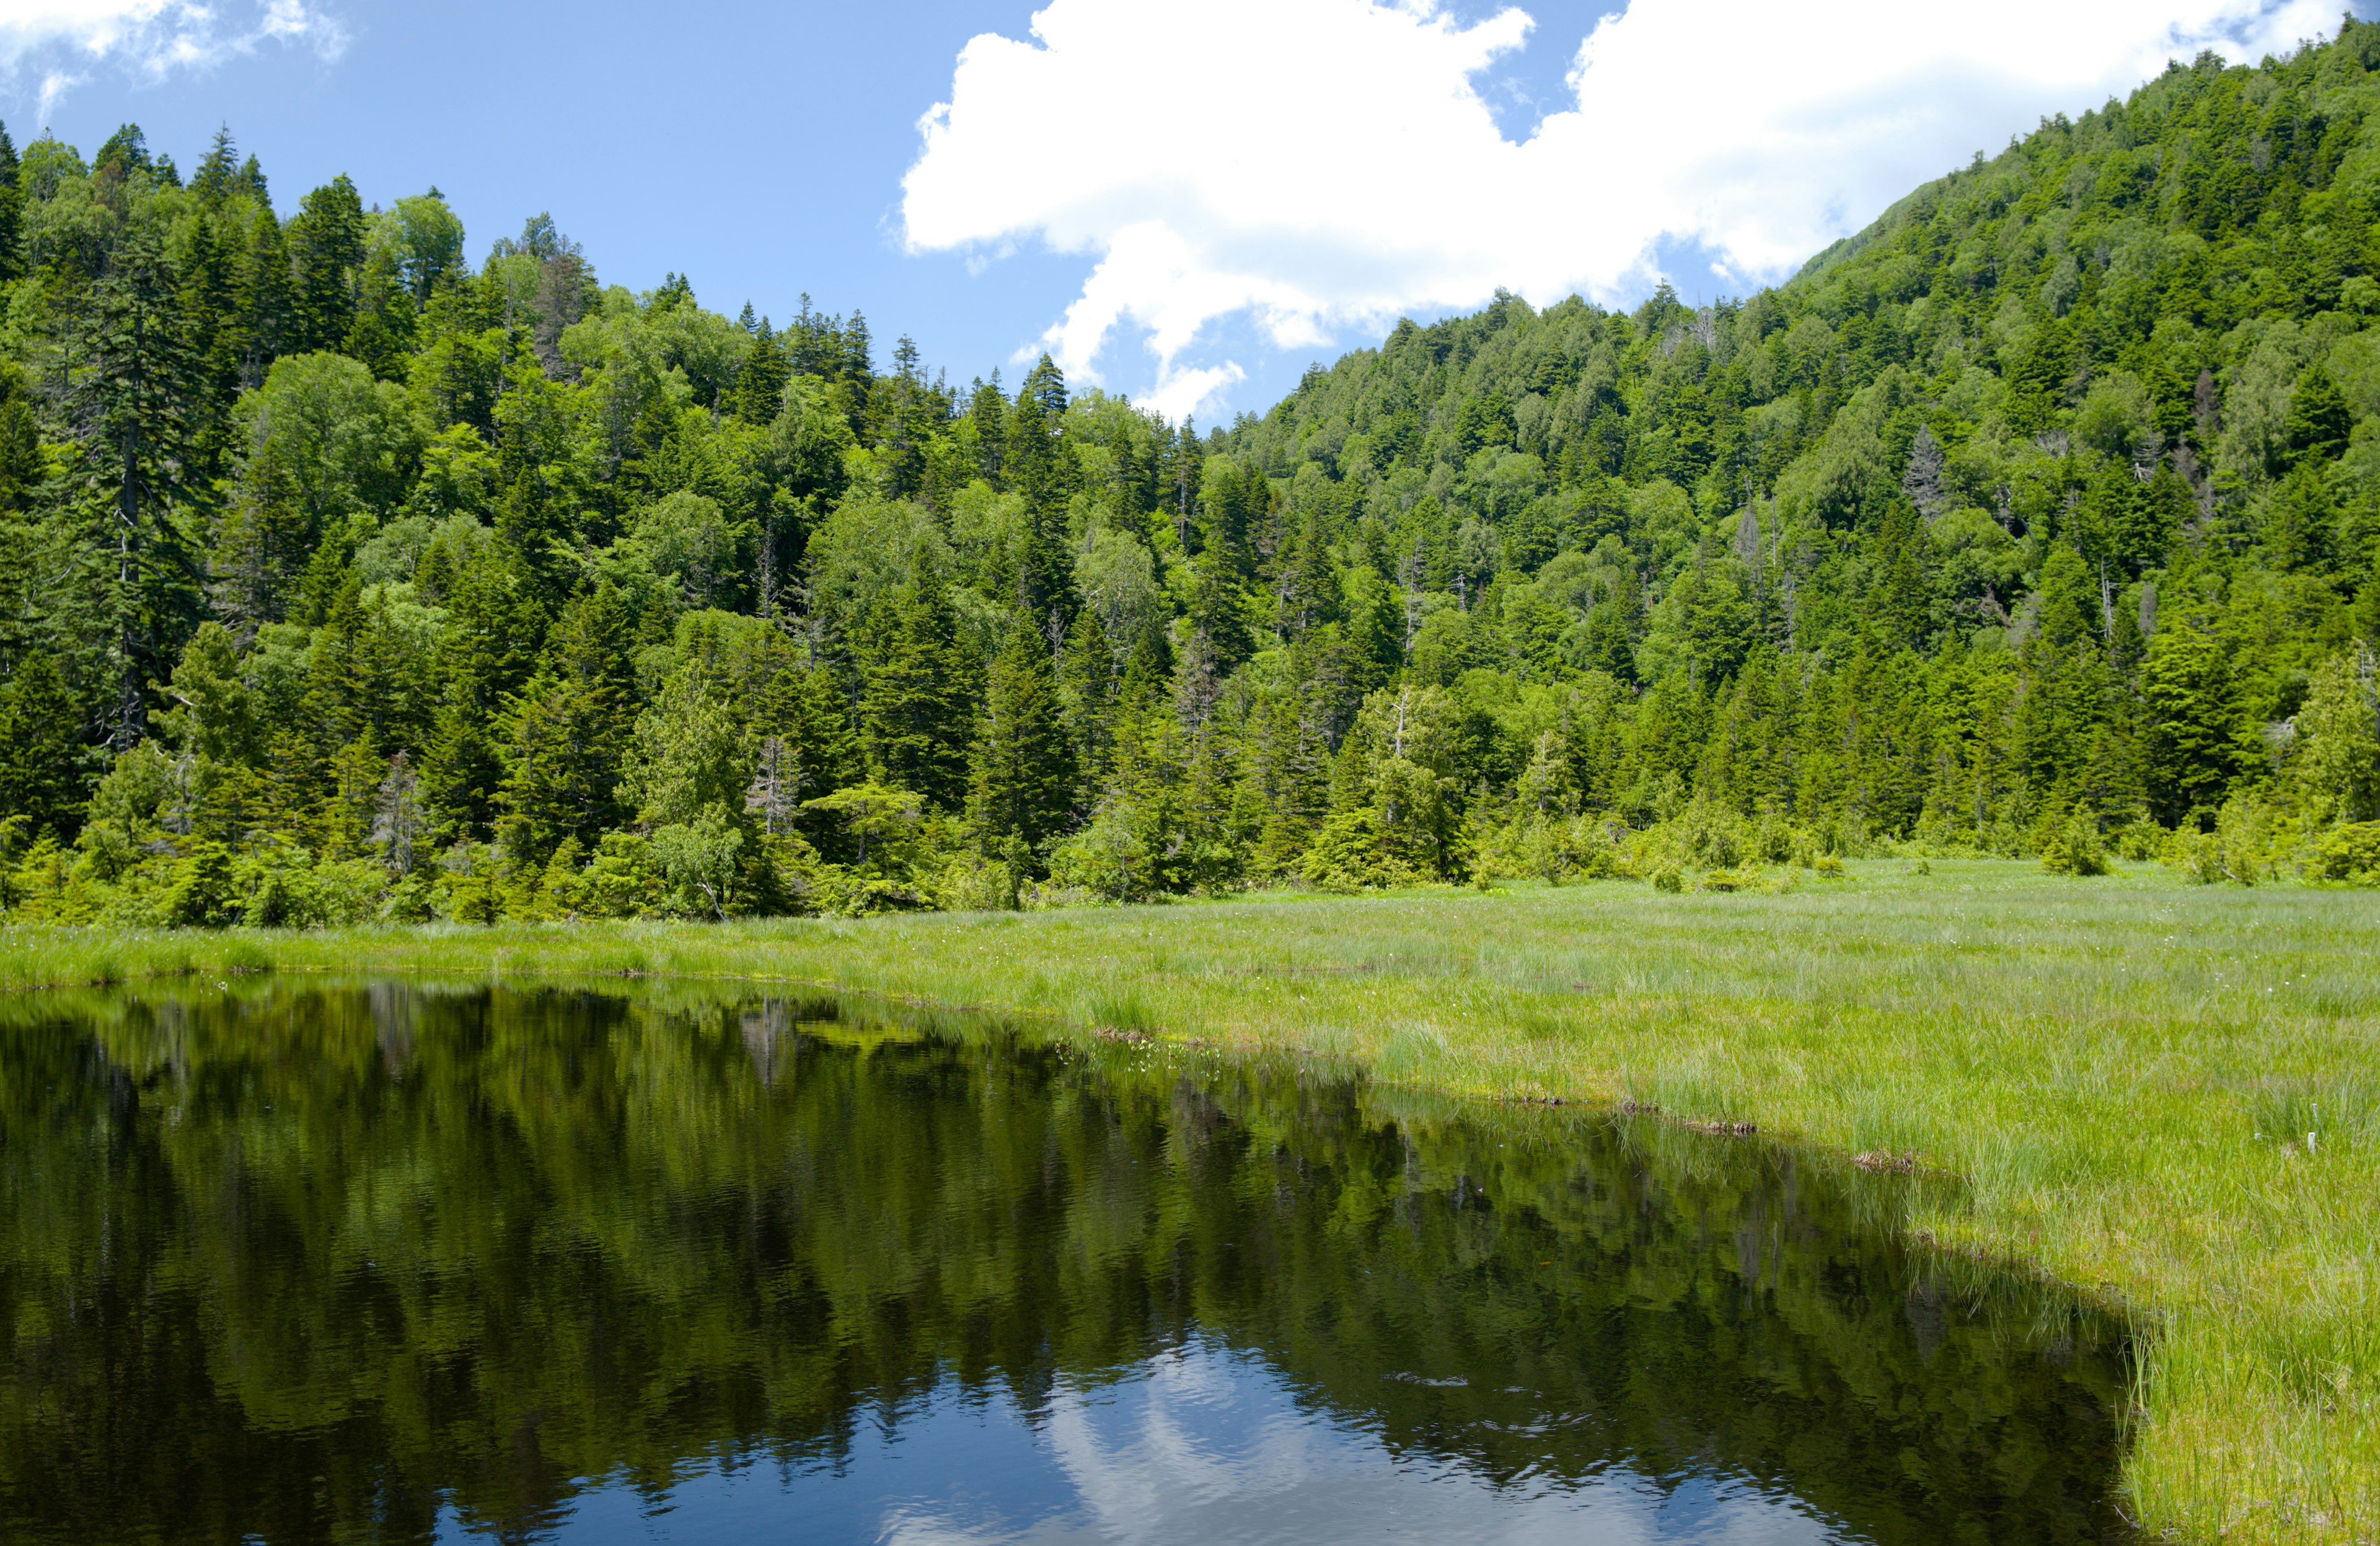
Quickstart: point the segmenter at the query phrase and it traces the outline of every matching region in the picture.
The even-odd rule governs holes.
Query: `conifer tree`
[[[21,240],[22,211],[18,175],[20,158],[4,127],[0,127],[0,284],[19,277],[22,272]]]
[[[298,214],[291,222],[287,238],[293,275],[293,346],[299,350],[338,350],[355,323],[359,273],[365,257],[363,209],[357,187],[344,173],[304,196]]]
[[[857,645],[865,682],[859,715],[864,743],[875,781],[916,792],[943,809],[954,811],[964,805],[967,785],[967,752],[971,740],[973,672],[954,639],[955,623],[942,582],[929,563],[919,563],[916,578],[903,591],[881,598],[866,619]]]
[[[2235,696],[2237,674],[2225,652],[2200,620],[2175,619],[2158,627],[2144,664],[2142,687],[2148,721],[2149,798],[2155,815],[2166,824],[2211,820],[2229,782],[2244,765],[2245,742]]]
[[[1060,675],[1060,689],[1078,773],[1078,788],[1075,802],[1075,814],[1087,816],[1111,760],[1118,686],[1115,658],[1097,607],[1082,608],[1066,643]]]
[[[208,150],[191,176],[188,187],[210,207],[218,206],[232,194],[239,173],[234,139],[227,124],[220,124]]]
[[[504,771],[498,751],[497,731],[504,706],[524,681],[543,631],[543,614],[523,566],[507,544],[487,541],[457,573],[446,597],[449,621],[440,668],[442,685],[440,708],[421,771],[423,788],[443,830],[451,837],[485,839],[498,813],[496,795]]]
[[[969,417],[975,431],[976,469],[978,476],[997,489],[1006,488],[1003,471],[1006,436],[1006,407],[999,380],[999,371],[995,368],[989,382],[978,379],[971,397]]]
[[[785,386],[791,373],[791,364],[781,343],[764,317],[752,328],[751,340],[736,380],[733,406],[738,415],[755,425],[767,425],[774,421],[783,408]]]
[[[79,733],[79,716],[57,668],[46,653],[33,653],[18,661],[14,674],[0,689],[0,815],[22,815],[33,836],[46,831],[64,840],[71,839],[79,827],[85,792],[84,751]]]
[[[1013,621],[1006,642],[990,670],[974,750],[969,815],[978,832],[991,839],[1013,839],[1036,852],[1068,827],[1075,800],[1077,765],[1044,637],[1028,616]]]
[[[2318,364],[2309,367],[2300,378],[2291,395],[2282,434],[2287,462],[2291,467],[2309,463],[2318,465],[2336,458],[2346,451],[2354,418],[2353,411],[2326,370]]]
[[[517,858],[541,863],[563,842],[572,839],[590,849],[625,816],[617,796],[621,760],[635,716],[636,694],[626,606],[609,582],[565,605],[548,635],[539,667],[508,709],[503,752],[504,768],[501,799],[505,842]]]
[[[268,207],[260,207],[236,285],[236,320],[231,329],[231,345],[237,353],[240,386],[249,389],[261,384],[273,359],[290,347],[297,335],[296,302],[291,283],[289,259],[280,223]]]
[[[109,743],[120,753],[146,735],[149,683],[164,680],[180,648],[185,621],[195,609],[190,555],[174,504],[195,491],[188,487],[190,434],[198,405],[198,368],[185,333],[176,276],[163,250],[160,233],[146,220],[135,220],[119,238],[95,297],[96,336],[90,372],[79,388],[77,405],[94,495],[103,501],[111,528],[115,573],[112,597],[119,687]]]
[[[1046,354],[1026,379],[1007,418],[1003,466],[1007,487],[1024,500],[1028,522],[1014,592],[1017,604],[1046,631],[1045,637],[1062,638],[1079,604],[1067,540],[1067,502],[1074,491],[1071,462],[1062,442],[1062,419],[1067,399],[1062,375]]]

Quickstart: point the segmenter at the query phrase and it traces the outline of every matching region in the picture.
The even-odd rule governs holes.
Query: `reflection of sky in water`
[[[1575,1486],[1539,1477],[1492,1488],[1466,1466],[1430,1455],[1392,1456],[1368,1430],[1305,1405],[1263,1360],[1198,1346],[1148,1360],[1130,1380],[1087,1388],[1062,1383],[1033,1422],[1005,1395],[971,1400],[946,1384],[926,1406],[903,1413],[895,1430],[863,1424],[845,1465],[783,1469],[768,1460],[732,1473],[693,1474],[657,1502],[618,1484],[577,1498],[553,1539],[577,1546],[648,1541],[880,1541],[891,1546],[983,1546],[991,1542],[1299,1542],[1424,1540],[1765,1546],[1847,1540],[1794,1500],[1707,1475],[1675,1480],[1666,1490],[1630,1471],[1611,1470]],[[450,1510],[441,1516],[440,1541],[472,1540]]]

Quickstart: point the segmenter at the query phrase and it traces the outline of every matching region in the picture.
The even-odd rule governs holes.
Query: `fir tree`
[[[606,584],[567,604],[557,617],[546,641],[540,666],[506,711],[501,803],[505,843],[517,858],[541,864],[565,839],[592,848],[604,832],[620,825],[625,815],[617,796],[622,755],[635,717],[636,694],[626,609],[617,590]]]
[[[874,779],[881,784],[910,790],[943,809],[956,811],[965,802],[967,784],[967,751],[971,739],[971,672],[954,640],[955,623],[941,581],[929,564],[920,563],[917,578],[902,593],[885,597],[870,613],[857,643],[865,682],[859,714],[863,740]]]
[[[2293,466],[2311,462],[2318,466],[2345,453],[2353,423],[2353,412],[2328,373],[2318,364],[2308,368],[2299,380],[2290,398],[2282,433],[2287,465]]]
[[[2158,818],[2168,825],[2211,820],[2231,779],[2243,768],[2245,746],[2236,695],[2237,674],[2226,652],[2202,625],[2179,617],[2159,627],[2143,667],[2143,694],[2148,717],[2150,805]]]
[[[1037,852],[1069,826],[1078,766],[1043,636],[1028,617],[1013,622],[1006,642],[989,672],[973,758],[970,817],[979,832],[990,838],[1014,840]]]
[[[441,661],[442,700],[421,772],[424,790],[443,830],[451,837],[485,839],[498,813],[496,795],[504,771],[498,751],[497,731],[503,707],[526,677],[543,631],[543,615],[525,572],[508,545],[490,541],[457,574],[446,598],[449,621]]]
[[[78,732],[79,715],[56,666],[46,654],[35,653],[18,661],[14,674],[0,689],[0,815],[24,816],[32,835],[49,831],[62,840],[71,840],[79,827],[85,792],[84,749]]]
[[[182,642],[184,622],[196,606],[187,539],[175,513],[175,501],[188,496],[190,434],[199,405],[199,371],[186,333],[176,279],[155,230],[146,220],[134,222],[118,241],[96,296],[92,369],[79,388],[78,406],[93,493],[103,501],[112,530],[115,573],[113,601],[119,689],[109,743],[121,753],[146,734],[149,684],[164,679]]]
[[[19,157],[4,127],[0,127],[0,284],[20,277],[22,271],[21,225],[22,218],[21,196],[18,184]]]
[[[1097,608],[1083,608],[1066,642],[1060,675],[1060,689],[1079,778],[1074,807],[1078,815],[1088,816],[1111,759],[1118,687],[1115,658]]]
[[[365,255],[364,215],[359,196],[352,181],[344,174],[306,195],[288,230],[288,248],[293,275],[293,348],[299,350],[334,350],[342,345],[355,323],[358,282]]]

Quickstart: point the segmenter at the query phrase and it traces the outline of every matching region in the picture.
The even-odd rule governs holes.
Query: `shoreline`
[[[1961,1181],[1959,1202],[1912,1198],[1912,1241],[2038,1275],[2131,1317],[2144,1334],[2124,1471],[2125,1506],[2154,1539],[2315,1541],[2368,1540],[2380,1516],[2380,1341],[2373,1333],[2380,1238],[2370,1204],[2380,1160],[2380,1105],[2358,1094],[2380,996],[2364,963],[2380,952],[2380,908],[2351,893],[2191,887],[2157,871],[2072,881],[2005,861],[1938,862],[1924,876],[1882,860],[1793,894],[1671,896],[1621,883],[1163,907],[750,923],[388,927],[315,935],[0,929],[0,985],[24,993],[214,972],[698,978],[796,986],[932,1009],[1032,1017],[1070,1033],[1333,1058],[1387,1084],[1496,1101],[1599,1105],[1705,1134],[1756,1133],[1866,1169],[1922,1170]],[[2327,1098],[2334,1116],[2315,1148],[2264,1137],[2261,1128]]]

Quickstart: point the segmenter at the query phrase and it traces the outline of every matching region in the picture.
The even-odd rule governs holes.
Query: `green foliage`
[[[2380,253],[2356,237],[2380,216],[2379,31],[2352,21],[2331,42],[2247,68],[2200,63],[1922,187],[1779,288],[1692,308],[1665,287],[1628,312],[1509,296],[1318,367],[1271,409],[1202,435],[1035,364],[1019,384],[953,387],[904,339],[880,364],[861,316],[723,317],[676,276],[645,295],[601,284],[588,256],[541,215],[471,266],[455,213],[434,191],[380,201],[335,178],[282,220],[225,137],[180,187],[129,125],[91,163],[55,139],[0,152],[0,817],[57,837],[21,907],[142,914],[197,842],[380,864],[398,909],[568,916],[919,905],[1006,895],[1148,898],[1297,877],[1345,887],[1601,874],[1727,876],[1893,841],[2068,863],[2067,814],[2088,810],[2125,853],[2194,852],[2242,795],[2270,807],[2271,854],[2207,860],[2216,873],[2288,870],[2331,828],[2380,817],[2380,742],[2366,661],[2380,624]],[[907,791],[917,851],[889,863],[874,821],[832,797],[867,787]],[[115,787],[103,776],[154,739],[172,754]],[[496,842],[489,867],[427,863]]]
[[[2087,812],[2076,811],[2057,826],[2055,834],[2044,847],[2041,862],[2045,873],[2075,876],[2105,876],[2110,870],[2107,851],[2097,820]]]
[[[2314,842],[2308,869],[2312,877],[2363,887],[2380,887],[2380,820],[2334,827],[2323,833]]]

